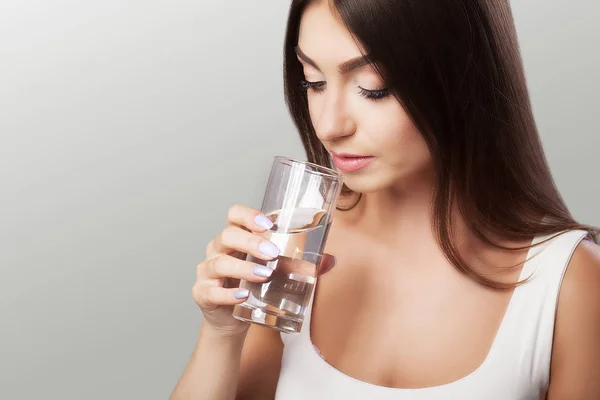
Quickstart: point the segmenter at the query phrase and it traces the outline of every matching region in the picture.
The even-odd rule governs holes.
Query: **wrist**
[[[248,327],[242,330],[234,332],[214,327],[207,323],[203,322],[200,329],[200,337],[204,337],[212,342],[223,344],[243,344],[248,331]]]

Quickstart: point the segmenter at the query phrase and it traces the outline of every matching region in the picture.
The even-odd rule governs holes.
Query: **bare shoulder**
[[[589,240],[582,240],[573,253],[563,281],[558,301],[552,357],[550,386],[547,399],[583,399],[600,398],[600,327],[600,247]]]
[[[600,310],[600,246],[594,243],[590,240],[582,240],[575,250],[572,257],[566,272],[562,286],[560,295],[558,312],[564,311],[569,314],[586,312],[579,307],[585,305],[585,309],[593,311],[594,307],[596,312]],[[594,316],[594,314],[587,314],[587,316]]]
[[[240,372],[236,399],[241,400],[248,400],[274,398],[279,377],[283,352],[283,344],[279,332],[273,329],[263,327],[258,325],[252,324],[249,328],[244,344],[240,366]]]

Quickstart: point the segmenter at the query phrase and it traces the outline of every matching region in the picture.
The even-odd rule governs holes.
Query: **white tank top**
[[[573,230],[562,234],[545,243],[539,243],[548,237],[534,239],[535,246],[529,250],[528,259],[522,268],[520,280],[532,275],[531,280],[515,289],[490,350],[484,361],[475,371],[456,381],[438,386],[413,389],[392,388],[374,385],[353,378],[336,369],[321,357],[310,340],[310,320],[312,301],[309,306],[302,330],[297,334],[281,334],[284,345],[282,364],[276,394],[276,400],[339,399],[399,400],[468,399],[502,400],[515,399],[524,400],[544,398],[549,384],[549,375],[555,315],[559,290],[567,265],[574,250],[587,233]]]

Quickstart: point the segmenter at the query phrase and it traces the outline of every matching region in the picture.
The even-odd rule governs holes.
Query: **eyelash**
[[[378,100],[386,97],[390,94],[387,88],[375,90],[370,90],[362,88],[359,88],[359,95],[360,95],[370,100]],[[311,89],[317,93],[322,92],[325,88],[325,82],[323,81],[313,82],[302,79],[301,82],[301,88],[306,91]]]

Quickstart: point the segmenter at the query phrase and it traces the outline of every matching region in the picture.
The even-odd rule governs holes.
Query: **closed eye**
[[[378,100],[386,97],[390,94],[388,89],[386,88],[375,90],[371,90],[360,87],[359,88],[359,94],[364,97],[371,100]]]
[[[326,83],[325,81],[318,81],[314,82],[303,79],[300,83],[302,88],[302,89],[306,91],[310,89],[317,93],[321,92],[325,89]]]
[[[389,90],[385,88],[374,90],[367,89],[360,87],[358,94],[370,100],[377,100],[382,99],[390,95]],[[324,91],[326,87],[326,81],[309,81],[303,78],[300,83],[303,90],[306,91],[311,90],[316,93],[320,93]]]

